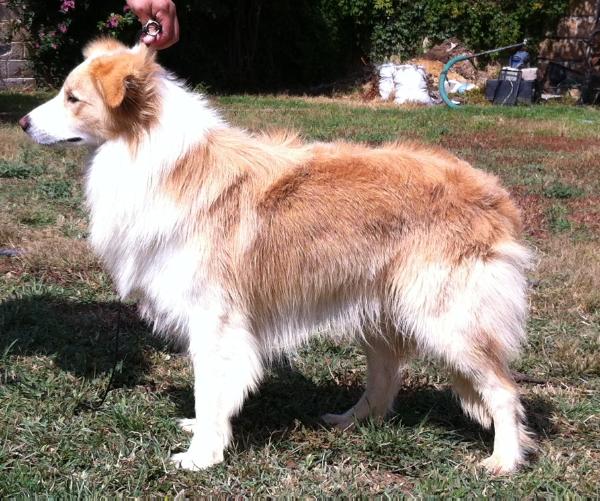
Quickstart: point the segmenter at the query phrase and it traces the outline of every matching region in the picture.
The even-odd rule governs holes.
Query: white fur
[[[317,331],[358,333],[363,329],[379,331],[382,312],[394,320],[393,331],[406,333],[407,346],[395,346],[388,332],[362,339],[368,357],[369,373],[365,394],[353,408],[340,415],[326,415],[325,420],[344,428],[370,415],[382,418],[390,408],[401,381],[401,369],[413,348],[445,362],[454,371],[470,378],[457,382],[457,391],[468,414],[487,426],[493,420],[496,430],[494,454],[485,464],[494,472],[511,472],[523,459],[521,409],[514,391],[506,388],[498,377],[477,363],[472,352],[473,338],[480,330],[493,335],[506,353],[516,353],[522,340],[526,312],[524,270],[530,260],[526,250],[514,242],[496,248],[496,259],[486,262],[474,258],[454,268],[441,262],[418,262],[418,257],[397,274],[395,290],[384,300],[368,288],[352,290],[334,302],[309,308],[302,298],[263,325],[261,337],[253,332],[245,313],[235,309],[222,283],[216,283],[209,273],[212,236],[201,227],[192,239],[187,233],[186,218],[190,215],[157,188],[176,160],[203,141],[207,132],[227,124],[198,97],[164,74],[160,78],[161,115],[157,126],[144,136],[134,152],[124,140],[110,140],[98,146],[86,173],[86,197],[90,212],[90,242],[114,278],[120,297],[137,299],[143,316],[151,321],[156,329],[187,340],[194,371],[195,420],[183,420],[180,425],[194,434],[188,451],[173,456],[174,463],[192,471],[220,462],[231,437],[230,419],[240,408],[247,393],[255,388],[262,376],[264,360],[295,347]],[[91,145],[97,140],[82,133],[62,109],[65,96],[60,95],[31,113],[31,136],[44,145],[79,136]],[[366,271],[365,284],[377,275],[387,258],[380,255],[381,262],[373,262]],[[198,200],[205,201],[217,195],[202,191]],[[439,308],[438,297],[448,297],[443,309]]]
[[[95,142],[86,133],[78,129],[76,123],[72,120],[64,106],[64,92],[62,89],[54,98],[35,109],[29,114],[31,126],[28,132],[37,143],[47,145],[52,145],[67,141],[76,138],[86,138],[88,143]]]
[[[165,78],[162,82],[162,113],[158,127],[145,137],[134,156],[125,141],[110,141],[101,146],[92,160],[87,173],[86,188],[87,200],[90,210],[90,241],[114,277],[120,296],[138,299],[141,314],[153,323],[156,330],[180,337],[188,343],[195,377],[196,420],[186,424],[194,433],[188,452],[173,455],[173,461],[179,466],[192,470],[205,468],[223,460],[223,451],[231,439],[229,419],[240,407],[247,392],[254,388],[262,373],[260,355],[241,319],[235,321],[225,301],[220,285],[209,282],[204,273],[211,265],[207,258],[211,243],[211,234],[197,234],[193,240],[187,239],[186,214],[172,200],[160,195],[157,186],[177,158],[202,141],[205,133],[210,129],[224,126],[222,119],[197,96],[190,94],[174,81]],[[222,318],[228,318],[227,326],[222,324]]]
[[[94,249],[102,258],[114,278],[120,295],[124,298],[132,296],[140,301],[144,316],[152,320],[158,329],[184,333],[187,328],[189,310],[206,288],[203,278],[191,270],[203,269],[202,259],[211,240],[211,235],[200,235],[196,240],[188,241],[185,232],[185,215],[172,200],[161,194],[156,188],[175,158],[200,142],[207,128],[224,126],[222,120],[200,98],[191,95],[173,81],[165,78],[162,82],[163,110],[159,126],[144,138],[135,156],[123,140],[108,141],[99,147],[88,168],[86,179],[86,197],[90,212],[90,240]]]

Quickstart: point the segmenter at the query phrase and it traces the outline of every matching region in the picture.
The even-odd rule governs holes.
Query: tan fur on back
[[[270,179],[291,168],[305,161],[310,157],[309,148],[301,144],[296,136],[288,133],[278,133],[274,135],[264,134],[255,138],[238,129],[229,128],[215,130],[208,133],[205,141],[196,148],[191,150],[178,160],[167,178],[165,188],[177,200],[184,203],[192,203],[200,192],[214,182],[214,197],[218,197],[222,192],[242,178],[252,179],[253,181]]]
[[[258,322],[268,322],[270,317],[297,303],[306,305],[343,300],[343,296],[358,293],[353,287],[373,289],[363,293],[372,294],[374,289],[389,287],[387,278],[400,263],[412,260],[413,266],[440,260],[455,266],[468,259],[493,257],[496,244],[518,238],[521,224],[518,211],[494,176],[475,169],[445,151],[416,144],[387,144],[375,149],[350,143],[303,144],[296,136],[281,132],[253,137],[237,129],[220,129],[210,133],[205,142],[181,158],[166,180],[165,188],[177,202],[198,209],[196,202],[202,199],[202,208],[196,217],[213,226],[223,248],[215,250],[215,262],[226,260],[220,268],[241,271],[229,277],[231,291],[235,291],[246,309],[255,312]],[[239,232],[248,237],[247,245],[239,245],[234,242]],[[405,270],[406,281],[417,270]]]

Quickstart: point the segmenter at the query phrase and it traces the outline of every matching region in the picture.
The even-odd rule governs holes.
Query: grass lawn
[[[137,319],[132,305],[119,305],[108,280],[86,245],[87,222],[80,189],[84,152],[76,149],[45,149],[29,143],[13,121],[46,96],[0,94],[0,246],[27,249],[21,257],[0,257],[0,497],[14,497],[26,494],[127,496],[192,494],[271,495],[495,495],[528,496],[567,495],[600,496],[600,109],[553,105],[512,108],[481,106],[452,111],[442,107],[397,109],[388,105],[371,106],[321,99],[232,96],[214,100],[231,122],[250,128],[287,127],[299,130],[307,139],[365,141],[373,144],[401,138],[443,145],[476,166],[499,175],[522,207],[528,241],[537,251],[540,263],[531,275],[531,313],[528,344],[514,369],[525,375],[521,385],[529,421],[538,436],[540,450],[531,465],[510,479],[491,479],[475,465],[492,451],[492,437],[464,417],[450,392],[445,374],[425,362],[414,363],[397,400],[395,415],[383,425],[366,424],[345,433],[324,428],[317,419],[324,412],[345,410],[360,395],[366,362],[356,348],[317,341],[286,362],[273,367],[258,393],[250,398],[234,424],[235,441],[222,464],[200,473],[177,471],[166,461],[170,452],[184,450],[190,438],[175,426],[175,417],[192,417],[192,374],[186,357],[151,334]],[[103,404],[99,401],[111,375],[118,331],[118,363],[111,390]]]

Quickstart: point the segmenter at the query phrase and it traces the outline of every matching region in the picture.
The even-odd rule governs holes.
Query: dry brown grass
[[[587,375],[600,374],[600,255],[598,251],[598,240],[575,241],[564,233],[543,242],[539,252],[539,263],[534,276],[539,283],[532,295],[531,316],[543,320],[547,326],[544,339],[536,341],[547,350],[542,356],[547,357],[548,369],[555,368],[561,373],[572,375]]]
[[[600,142],[596,137],[584,138],[574,138],[569,136],[557,135],[555,130],[555,135],[544,135],[536,134],[529,130],[517,133],[511,127],[517,127],[522,128],[528,126],[522,123],[506,124],[505,128],[493,134],[489,132],[479,133],[472,134],[469,140],[469,144],[473,147],[479,148],[487,150],[494,149],[503,149],[507,147],[519,149],[535,149],[542,150],[546,152],[563,152],[576,153],[587,152],[592,156],[600,154]],[[451,137],[446,141],[453,141]]]
[[[544,163],[547,167],[548,171],[556,175],[562,181],[584,189],[587,191],[600,191],[600,140],[595,140],[595,144],[582,145],[581,148],[570,155],[553,155],[546,159]]]
[[[68,283],[74,284],[81,282],[97,281],[97,274],[102,271],[98,261],[92,253],[87,241],[67,238],[52,234],[39,232],[30,236],[29,242],[25,242],[26,253],[20,258],[24,271],[34,275],[42,280],[48,280],[58,284],[64,285]]]
[[[600,237],[600,196],[590,196],[571,200],[570,199],[567,203],[571,213],[569,217],[572,222],[577,225],[581,225],[587,228],[596,235]]]
[[[18,155],[23,147],[27,145],[27,140],[24,136],[21,130],[16,127],[2,127],[0,146],[0,159],[7,161],[14,160]]]
[[[0,211],[0,247],[14,247],[18,246],[21,236],[18,224],[4,211]]]
[[[600,255],[598,251],[598,244],[597,240],[574,241],[566,235],[557,235],[553,239],[546,241],[540,249],[540,259],[535,275],[544,285],[543,294],[544,302],[538,305],[540,312],[555,317],[560,317],[567,313],[575,315],[592,316],[600,317]]]

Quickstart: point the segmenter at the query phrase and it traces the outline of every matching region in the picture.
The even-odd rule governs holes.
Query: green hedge
[[[368,52],[372,60],[381,61],[392,55],[410,57],[420,50],[425,36],[434,43],[453,36],[458,38],[467,46],[477,51],[518,43],[526,37],[532,39],[532,46],[545,37],[546,32],[555,28],[559,18],[565,14],[569,4],[569,0],[429,0],[425,1],[393,0],[378,0],[374,1],[362,0],[362,4],[368,7],[358,13],[367,27],[362,43],[364,50]],[[341,3],[356,4],[355,0],[336,0]]]
[[[312,85],[337,79],[356,69],[365,61],[378,63],[393,55],[406,58],[419,53],[425,36],[433,43],[455,35],[475,51],[518,42],[526,36],[539,40],[567,10],[569,0],[423,0],[191,0],[177,2],[182,34],[180,44],[161,53],[161,60],[180,75],[194,83],[202,83],[218,91],[302,89]],[[109,32],[129,43],[134,42],[139,25],[132,15],[123,11],[124,0],[9,0],[9,4],[20,14],[21,27],[29,29],[34,68],[41,82],[56,86],[79,59],[81,46],[100,32]]]

